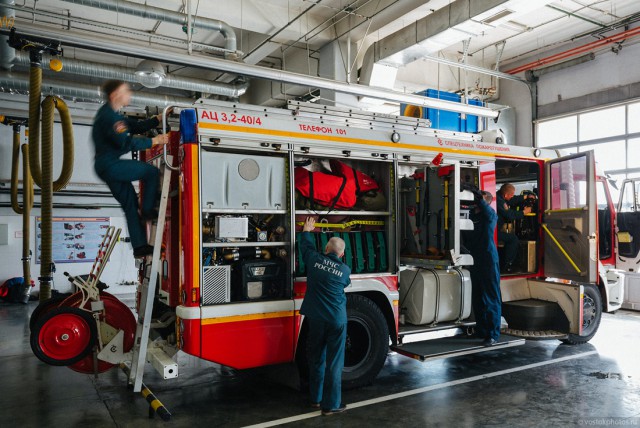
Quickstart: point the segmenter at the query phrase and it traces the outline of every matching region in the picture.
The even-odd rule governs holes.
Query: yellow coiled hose
[[[23,274],[25,294],[29,292],[31,279],[30,266],[31,257],[30,252],[30,213],[33,206],[33,183],[31,177],[29,166],[28,151],[28,145],[25,144],[20,147],[20,125],[16,125],[13,130],[13,147],[12,160],[11,183],[11,204],[14,211],[18,214],[22,214],[23,218],[22,255]],[[23,205],[21,208],[18,201],[18,170],[20,151],[22,151],[23,161]]]
[[[40,118],[41,108],[40,99],[41,93],[42,71],[40,64],[32,64],[30,70],[29,117],[29,165],[34,182],[41,187],[41,240],[40,301],[48,300],[51,296],[52,234],[52,216],[53,192],[60,190],[68,184],[73,172],[73,134],[71,118],[68,108],[62,99],[48,95],[42,103],[42,150],[40,150]],[[57,109],[60,116],[63,134],[63,162],[60,176],[54,183],[53,178],[53,137],[54,109]],[[25,229],[29,228],[26,222]]]

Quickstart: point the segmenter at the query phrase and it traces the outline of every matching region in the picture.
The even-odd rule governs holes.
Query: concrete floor
[[[122,372],[114,369],[95,378],[91,375],[80,374],[63,367],[52,367],[38,361],[30,350],[28,320],[36,302],[27,305],[0,303],[0,405],[3,427],[143,427],[152,426],[197,427],[283,426],[294,427],[407,427],[450,426],[461,427],[640,426],[640,313],[627,311],[604,315],[600,329],[592,341],[582,346],[561,345],[559,341],[528,341],[524,346],[423,363],[395,354],[390,355],[374,385],[343,393],[343,400],[350,408],[342,415],[323,416],[307,407],[306,394],[271,380],[262,373],[238,372],[182,355],[179,360],[181,374],[178,379],[164,381],[148,366],[145,375],[145,382],[173,415],[170,423],[148,418],[146,400],[126,388],[126,378]]]

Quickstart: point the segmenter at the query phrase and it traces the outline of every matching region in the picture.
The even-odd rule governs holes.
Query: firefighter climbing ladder
[[[164,165],[161,169],[162,173],[161,182],[161,194],[158,219],[152,223],[150,238],[154,248],[150,264],[147,256],[144,260],[142,268],[144,277],[140,286],[140,298],[136,331],[129,378],[129,384],[133,384],[133,392],[140,392],[142,388],[142,383],[149,341],[152,311],[158,279],[158,275],[161,264],[161,248],[164,230],[171,174],[171,170]],[[172,156],[167,156],[169,164]]]

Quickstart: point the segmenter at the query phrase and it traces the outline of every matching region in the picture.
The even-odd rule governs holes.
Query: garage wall
[[[538,98],[538,119],[572,113],[587,109],[626,101],[640,97],[640,44],[625,45],[617,54],[611,51],[597,55],[594,60],[541,76],[537,84]],[[514,107],[517,113],[517,145],[530,145],[532,132],[531,115],[531,99],[525,85],[515,82],[501,80],[500,85],[500,96],[497,103]]]
[[[90,138],[91,126],[74,125],[75,152],[73,173],[70,184],[66,189],[76,192],[99,194],[96,196],[88,196],[76,193],[68,196],[54,196],[54,204],[65,204],[64,208],[54,208],[53,213],[54,217],[109,217],[111,225],[122,228],[121,237],[128,237],[125,219],[117,201],[111,197],[108,189],[95,173],[93,169],[93,148]],[[0,224],[8,224],[8,245],[0,245],[0,282],[15,276],[22,276],[22,216],[14,213],[10,207],[6,207],[10,202],[10,189],[12,146],[12,128],[0,124],[0,212]],[[130,244],[126,242],[118,242],[101,279],[110,286],[109,291],[115,294],[128,294],[135,291],[134,285],[129,284],[137,281],[137,272]],[[93,260],[89,260],[85,263],[57,263],[54,278],[54,287],[62,292],[70,291],[70,284],[62,272],[66,271],[73,275],[88,274],[91,269]],[[40,271],[40,265],[35,263],[35,218],[40,215],[40,208],[33,208],[31,215],[31,250],[34,255],[32,259],[31,271],[36,283],[35,291],[38,291],[38,278]],[[61,126],[57,123],[54,128],[54,179],[59,176],[62,160]],[[22,143],[28,142],[23,131]],[[35,203],[39,203],[40,197],[36,194]],[[22,177],[21,166],[18,177]]]
[[[595,60],[545,75],[541,76],[538,85],[538,103],[541,117],[556,115],[627,100],[640,96],[638,92],[630,92],[624,88],[632,87],[640,81],[640,44],[625,46],[617,54],[611,51],[596,56]]]

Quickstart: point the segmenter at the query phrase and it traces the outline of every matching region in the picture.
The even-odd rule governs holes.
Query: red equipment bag
[[[377,182],[369,176],[337,160],[333,159],[330,162],[331,170],[336,174],[346,177],[354,181],[356,189],[356,194],[360,194],[368,191],[380,189]]]
[[[295,187],[298,192],[310,200],[311,206],[315,203],[329,207],[329,211],[335,208],[342,209],[348,209],[353,207],[356,202],[356,191],[355,180],[346,176],[340,176],[319,172],[313,172],[301,167],[296,167],[294,171],[295,183]]]

